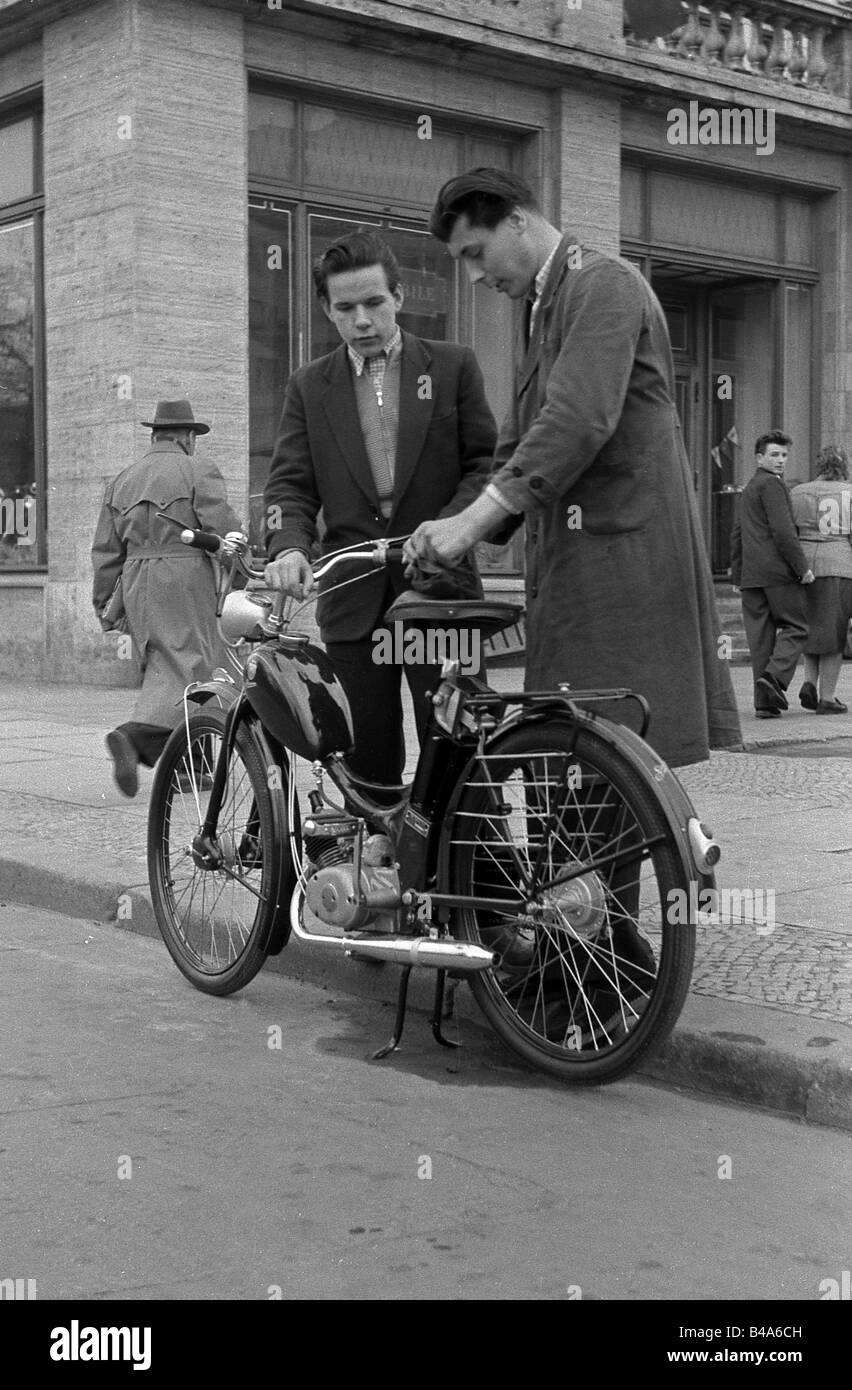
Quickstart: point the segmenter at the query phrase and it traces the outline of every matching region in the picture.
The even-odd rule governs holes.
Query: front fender
[[[222,680],[211,680],[196,683],[187,690],[186,695],[187,701],[201,705],[208,703],[212,699],[216,700],[220,708],[226,711],[236,702],[240,694],[240,686],[233,682]]]

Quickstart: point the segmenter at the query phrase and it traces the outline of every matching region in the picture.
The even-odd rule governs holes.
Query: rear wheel
[[[193,855],[193,841],[204,818],[224,732],[225,714],[211,707],[189,717],[189,737],[185,725],[174,731],[158,764],[150,803],[148,834],[148,866],[153,905],[163,940],[178,967],[197,989],[216,995],[230,994],[246,985],[263,965],[277,913],[287,908],[278,902],[285,882],[282,867],[283,840],[278,810],[268,784],[268,770],[248,727],[239,726],[230,761],[214,840],[219,862],[215,870],[202,869]]]
[[[471,987],[481,1009],[504,1041],[525,1060],[574,1084],[598,1084],[618,1079],[668,1036],[683,1006],[691,977],[695,930],[671,904],[688,902],[689,882],[662,807],[629,762],[591,729],[579,727],[575,741],[571,725],[523,725],[505,737],[496,750],[475,759],[450,827],[452,893],[491,898],[491,908],[460,909],[457,933],[497,952],[496,966],[471,978]]]

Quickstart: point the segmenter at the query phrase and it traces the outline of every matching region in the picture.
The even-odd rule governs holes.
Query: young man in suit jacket
[[[760,719],[777,718],[788,706],[785,693],[807,641],[808,629],[805,595],[802,586],[812,583],[814,578],[798,536],[790,496],[784,478],[791,438],[777,430],[761,436],[755,445],[756,470],[741,494],[740,513],[731,533],[731,575],[733,588],[741,593],[743,616],[754,676],[755,715]]]
[[[321,506],[324,518],[323,555],[355,542],[409,535],[423,520],[457,514],[479,495],[489,473],[497,431],[485,396],[482,375],[472,350],[457,345],[420,339],[400,330],[395,319],[404,302],[398,265],[390,247],[374,234],[358,233],[336,242],[314,266],[315,287],[321,304],[343,341],[334,352],[297,370],[289,381],[264,499],[267,519],[268,584],[300,599],[314,586],[308,557],[317,537],[316,518]],[[356,739],[351,765],[360,775],[377,783],[399,784],[405,763],[400,668],[374,661],[380,650],[373,638],[394,598],[409,587],[401,563],[370,573],[364,565],[335,569],[323,588],[366,574],[327,598],[320,589],[318,617],[322,637],[350,703]],[[428,718],[427,690],[436,688],[436,667],[412,664],[405,667],[421,738]]]

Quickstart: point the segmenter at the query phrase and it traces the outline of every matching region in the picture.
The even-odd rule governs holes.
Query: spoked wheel
[[[598,1084],[618,1079],[668,1036],[683,1006],[691,977],[695,930],[680,924],[683,912],[667,913],[678,890],[688,895],[689,882],[661,807],[630,764],[592,730],[580,727],[573,747],[570,725],[520,727],[474,762],[450,827],[452,892],[492,899],[490,909],[460,909],[458,935],[485,945],[499,954],[495,968],[471,977],[471,987],[481,1009],[502,1039],[528,1062],[574,1084]]]
[[[173,733],[158,764],[149,811],[148,862],[153,905],[162,937],[177,966],[198,990],[223,996],[247,985],[263,964],[279,905],[284,879],[282,868],[283,841],[278,810],[267,783],[268,771],[249,730],[239,727],[229,766],[215,840],[218,862],[213,870],[202,868],[193,854],[193,842],[205,815],[224,730],[224,714],[214,708],[194,714],[189,721],[189,741],[183,724]]]

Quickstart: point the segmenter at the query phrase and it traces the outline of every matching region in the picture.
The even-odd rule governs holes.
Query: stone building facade
[[[287,373],[333,344],[309,291],[310,259],[353,225],[375,225],[395,243],[406,289],[404,327],[474,345],[498,416],[509,398],[512,307],[485,292],[475,295],[424,228],[439,183],[475,163],[518,169],[537,188],[546,214],[588,242],[635,259],[654,283],[670,318],[681,412],[714,569],[722,577],[736,494],[750,473],[755,433],[780,425],[794,435],[794,475],[806,478],[821,442],[852,442],[852,339],[849,334],[852,17],[844,6],[819,0],[779,0],[733,7],[647,0],[206,0],[0,0],[0,664],[4,672],[72,682],[133,683],[135,672],[100,631],[90,607],[90,544],[105,481],[145,448],[141,424],[160,397],[187,396],[214,432],[201,443],[226,475],[233,504],[258,531],[260,499]],[[512,593],[523,585],[516,550],[484,553],[490,587]]]

